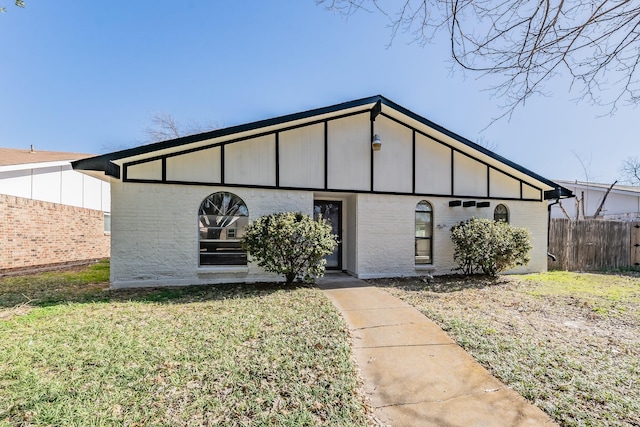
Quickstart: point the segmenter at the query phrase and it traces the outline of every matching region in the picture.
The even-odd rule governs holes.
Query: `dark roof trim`
[[[74,169],[85,170],[93,170],[104,171],[108,162],[161,150],[173,148],[209,139],[217,138],[233,134],[281,124],[293,121],[304,119],[318,115],[327,114],[377,102],[382,98],[380,95],[307,111],[230,127],[159,142],[114,152],[72,163]]]
[[[455,133],[423,117],[418,115],[411,111],[381,96],[380,96],[384,105],[386,105],[407,116],[452,138],[490,157],[503,163],[520,172],[556,189],[561,188],[565,192],[572,195],[571,191],[550,180],[543,177],[528,169],[521,166]]]
[[[276,125],[320,115],[328,114],[369,104],[375,104],[372,110],[372,119],[374,119],[383,104],[405,115],[482,153],[536,180],[554,188],[555,192],[569,198],[573,195],[571,191],[461,136],[456,134],[429,120],[403,107],[380,95],[369,97],[325,107],[235,126],[169,140],[105,154],[100,156],[79,160],[72,162],[73,169],[103,171],[109,175],[119,177],[119,168],[112,161],[185,145],[201,141]]]
[[[558,185],[555,189],[546,191],[544,193],[544,199],[547,200],[556,199],[569,198],[574,197],[574,194],[569,190],[563,187]]]

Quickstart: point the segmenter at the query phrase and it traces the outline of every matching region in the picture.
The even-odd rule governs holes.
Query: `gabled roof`
[[[0,166],[16,165],[37,163],[63,161],[72,161],[91,157],[95,155],[89,154],[62,152],[17,149],[11,148],[0,148]]]
[[[317,117],[319,121],[324,118],[359,110],[370,110],[372,121],[384,106],[418,123],[434,130],[525,175],[553,189],[545,192],[545,199],[568,197],[572,196],[571,191],[554,182],[535,173],[425,118],[403,107],[380,95],[374,96],[302,112],[206,132],[114,152],[90,158],[78,160],[72,163],[74,169],[89,171],[100,171],[112,176],[120,178],[120,164],[122,159],[128,159],[173,149],[207,140],[220,139],[233,135],[255,132],[297,122],[310,121]]]

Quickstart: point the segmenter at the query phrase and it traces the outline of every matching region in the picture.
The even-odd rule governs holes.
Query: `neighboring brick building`
[[[474,217],[501,219],[529,230],[532,236],[531,263],[516,270],[523,273],[547,270],[547,200],[571,196],[571,191],[427,120],[379,95],[332,106],[143,146],[73,162],[73,168],[93,176],[98,173],[111,179],[114,216],[111,285],[117,287],[281,280],[254,264],[239,244],[245,225],[262,215],[285,211],[296,211],[329,219],[340,242],[336,252],[327,258],[327,268],[341,270],[360,278],[452,273],[454,248],[449,235],[452,224]]]
[[[73,171],[69,162],[91,156],[86,154],[0,148],[0,274],[25,269],[79,263],[110,256],[110,191],[109,184],[98,179]]]

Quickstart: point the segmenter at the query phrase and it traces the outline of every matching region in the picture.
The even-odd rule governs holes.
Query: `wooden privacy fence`
[[[549,259],[548,268],[572,271],[581,271],[626,268],[640,268],[640,222],[607,221],[597,220],[583,220],[573,221],[566,219],[551,219],[550,230],[549,252],[557,257],[556,261]]]

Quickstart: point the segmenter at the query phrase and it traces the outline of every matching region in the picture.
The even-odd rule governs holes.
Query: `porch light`
[[[375,151],[380,151],[382,143],[381,142],[380,136],[377,134],[375,134],[374,137],[372,144],[372,150]]]

